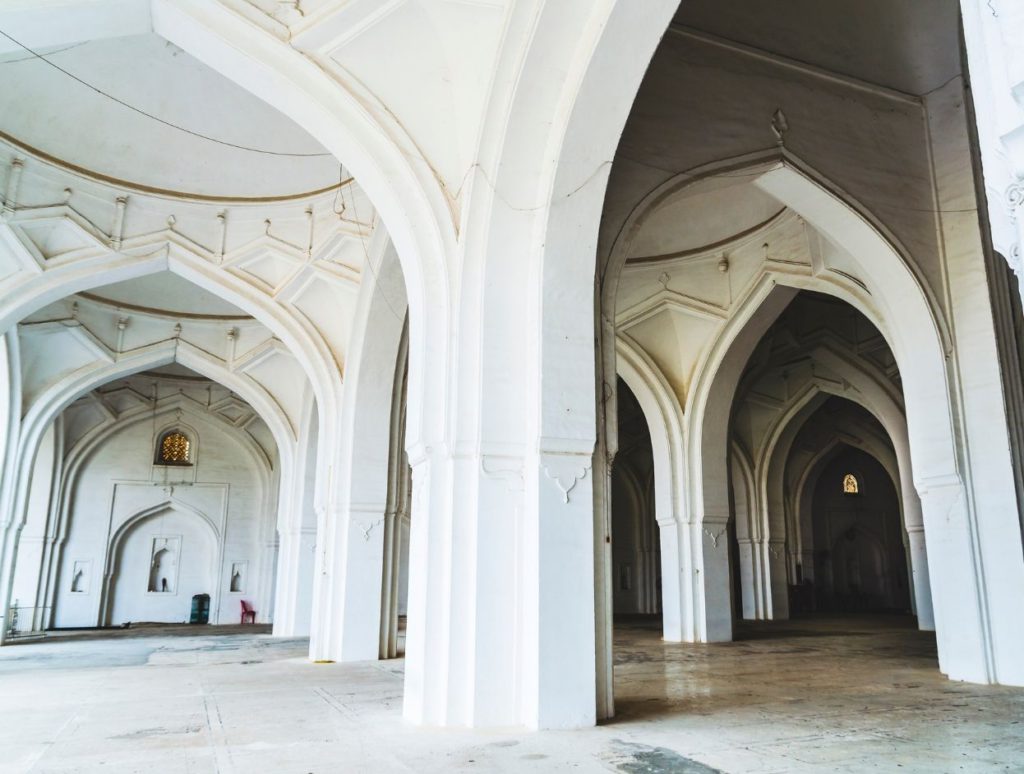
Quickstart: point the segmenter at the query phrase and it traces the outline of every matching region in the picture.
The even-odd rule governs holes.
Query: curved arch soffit
[[[297,122],[349,169],[378,212],[395,243],[407,284],[411,317],[416,328],[438,325],[442,334],[447,324],[449,292],[446,257],[454,253],[458,241],[454,205],[438,176],[411,137],[372,92],[359,86],[339,83],[298,50],[221,5],[197,0],[155,0],[152,11],[154,31]]]
[[[266,327],[283,342],[302,367],[319,401],[329,400],[340,391],[341,376],[339,368],[325,341],[301,315],[292,313],[266,298],[246,282],[212,263],[212,256],[205,257],[196,249],[160,238],[145,247],[147,254],[139,256],[111,253],[97,259],[73,261],[66,266],[57,266],[33,275],[10,293],[8,302],[0,306],[0,327],[8,328],[45,306],[77,293],[114,283],[168,271],[238,307]]]
[[[892,426],[897,419],[899,408],[894,402],[886,401],[880,407],[878,399],[872,400],[865,390],[859,388],[869,377],[858,369],[852,367],[849,372],[841,374],[851,387],[845,388],[825,380],[813,381],[807,385],[791,399],[784,410],[772,424],[767,434],[767,441],[754,467],[761,475],[775,462],[776,450],[782,442],[786,446],[780,450],[788,456],[789,446],[818,406],[811,404],[817,396],[832,396],[845,399],[860,406],[882,425],[895,449],[897,442],[905,442],[906,434],[897,427]],[[788,443],[782,440],[788,436]]]
[[[683,415],[676,396],[657,367],[642,351],[621,336],[616,339],[617,372],[633,393],[642,409],[651,439],[654,464],[655,513],[659,526],[685,522],[683,510],[685,500],[681,495],[684,453],[683,442]]]
[[[655,189],[636,206],[614,241],[606,273],[603,298],[607,308],[613,308],[619,279],[635,234],[659,203],[678,190],[720,174],[748,171],[761,188],[797,213],[834,245],[841,245],[859,264],[869,266],[879,293],[875,295],[857,281],[834,271],[812,276],[810,272],[764,268],[734,303],[734,311],[709,350],[702,354],[695,370],[697,378],[687,397],[685,412],[693,428],[702,428],[708,397],[734,342],[776,288],[805,289],[829,294],[853,305],[872,322],[889,344],[904,375],[904,394],[925,396],[929,402],[940,399],[947,407],[951,398],[944,357],[951,339],[936,301],[908,252],[888,230],[865,209],[788,151],[771,151],[714,162],[680,174]],[[913,401],[908,401],[907,422],[929,435],[929,457],[937,476],[958,475],[954,428],[950,415],[943,424],[928,423]],[[702,433],[692,432],[692,444]]]
[[[746,297],[740,310],[727,322],[712,348],[703,355],[697,369],[698,376],[688,396],[685,414],[690,420],[691,459],[699,464],[700,444],[715,443],[706,436],[706,421],[709,402],[714,395],[716,401],[734,400],[739,374],[760,337],[745,342],[742,351],[730,349],[742,332],[751,333],[748,326],[756,313],[765,311],[764,304],[779,285],[827,292],[849,302],[858,296],[844,292],[835,285],[827,287],[820,283],[796,281],[791,277],[779,275],[775,272],[763,272],[755,291]],[[926,423],[923,408],[919,412],[916,402],[926,405],[941,398],[941,405],[948,407],[950,398],[945,367],[945,358],[937,340],[931,339],[932,346],[916,350],[908,368],[906,358],[898,360],[902,373],[914,372],[917,365],[922,365],[912,376],[904,378],[904,390],[908,439],[914,437],[914,428],[929,438],[928,449],[919,444],[919,451],[928,453],[925,464],[914,468],[915,475],[930,467],[927,477],[958,475],[954,428],[948,411],[942,412],[943,421]],[[723,375],[723,363],[730,354],[739,362],[732,364],[733,374]],[[783,305],[777,305],[766,312],[773,319],[781,312]],[[766,321],[759,318],[760,326]]]
[[[814,380],[805,388],[848,400],[860,406],[878,421],[887,435],[900,468],[906,468],[908,482],[911,478],[910,446],[905,414],[894,396],[891,387],[882,376],[863,364],[854,362],[847,356],[826,345],[811,349],[816,359],[825,359],[829,368],[837,372],[847,386],[840,387],[828,380]],[[802,391],[796,394],[769,429],[764,450],[754,466],[760,475],[766,475],[775,455],[775,447],[786,432],[789,437],[784,453],[788,460],[789,448],[796,435],[813,413],[804,411],[812,396]],[[901,491],[899,481],[896,490]]]
[[[753,529],[755,525],[751,516],[755,501],[755,487],[753,465],[749,455],[742,445],[732,439],[730,446],[729,467],[730,480],[734,501],[736,491],[741,487],[747,507],[742,515],[738,510],[734,512],[736,537],[755,538],[755,533]]]
[[[386,235],[374,235],[368,259],[375,267],[361,285],[352,327],[352,348],[349,354],[341,414],[341,452],[352,464],[341,464],[341,475],[350,480],[343,487],[356,502],[373,501],[378,496],[375,492],[361,496],[351,491],[367,485],[376,486],[378,482],[351,480],[357,460],[387,459],[391,432],[399,418],[394,416],[395,369],[405,367],[400,353],[408,353],[410,380],[422,373],[421,351],[411,347],[411,337],[416,333],[409,321],[408,307],[400,263],[395,248]],[[422,410],[422,391],[414,387],[407,391],[407,426],[415,438]]]
[[[835,439],[835,443],[845,443],[848,447],[861,449],[879,461],[893,480],[893,484],[903,512],[900,469],[910,464],[908,457],[908,445],[901,449],[900,444],[907,444],[905,434],[894,437],[882,413],[858,389],[844,391],[825,381],[821,384],[811,383],[798,393],[769,432],[765,449],[756,466],[756,485],[765,498],[766,503],[777,502],[784,496],[785,484],[785,472],[797,434],[820,406],[825,396],[831,395],[849,400],[859,405],[880,422],[889,438],[895,463],[895,470],[868,448],[869,444],[863,442],[857,443],[843,439]],[[767,520],[770,514],[764,514],[765,523],[769,530],[780,527],[778,523],[770,524]],[[794,496],[800,497],[802,483],[794,491]]]
[[[514,109],[491,111],[508,119],[484,129],[501,145],[501,159],[531,159],[527,180],[522,180],[522,164],[504,162],[495,171],[495,189],[533,194],[537,201],[516,202],[520,212],[544,211],[544,219],[535,229],[533,244],[540,258],[540,335],[547,341],[534,368],[543,368],[560,358],[569,338],[548,333],[585,316],[593,320],[593,299],[598,237],[610,168],[632,106],[650,62],[679,4],[674,0],[653,0],[640,4],[624,0],[567,0],[558,3],[514,4],[525,11],[512,21],[535,31],[524,62],[506,63],[497,71],[515,91],[507,97]],[[591,444],[596,438],[596,417],[593,405],[567,415],[561,409],[559,396],[541,399],[540,437],[576,437]],[[588,390],[581,372],[559,390],[567,394]],[[538,128],[537,105],[540,100],[548,120],[542,130]],[[566,76],[557,84],[549,77],[554,70]],[[569,37],[552,34],[571,25]],[[504,92],[492,94],[492,101],[501,101]],[[553,288],[559,288],[557,300],[550,297]],[[547,152],[541,157],[536,150],[539,145]],[[536,373],[531,379],[545,387]],[[554,316],[560,323],[545,322]]]
[[[943,350],[949,349],[952,338],[944,319],[938,311],[941,307],[908,249],[870,210],[793,153],[785,148],[730,157],[706,163],[679,173],[660,184],[639,200],[618,231],[610,248],[603,299],[606,308],[614,309],[619,280],[629,258],[633,243],[647,221],[663,204],[692,187],[720,176],[750,175],[750,181],[801,217],[852,255],[892,255],[909,274],[914,291],[911,295],[924,299],[930,321],[936,330]],[[838,227],[822,227],[829,223],[842,224],[842,233],[856,239],[855,250],[845,246],[843,238],[837,238]],[[876,324],[885,337],[886,332]]]
[[[858,450],[872,457],[886,472],[894,488],[900,507],[901,515],[905,510],[902,502],[899,475],[895,467],[897,464],[894,453],[892,459],[885,459],[886,455],[879,453],[884,450],[878,439],[868,442],[850,437],[837,437],[830,440],[807,464],[797,479],[798,483],[794,490],[798,499],[805,493],[811,495],[827,465],[839,455],[845,448]],[[901,527],[906,531],[906,525],[901,523]]]

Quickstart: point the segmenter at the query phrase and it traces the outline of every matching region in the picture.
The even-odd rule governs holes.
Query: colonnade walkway
[[[0,772],[272,772],[276,773],[510,771],[714,772],[1015,771],[1024,759],[1024,690],[947,682],[937,671],[934,636],[914,630],[911,619],[893,616],[849,616],[739,625],[737,642],[709,645],[662,643],[655,620],[625,619],[616,628],[616,719],[594,729],[564,732],[442,730],[434,733],[415,732],[401,721],[403,660],[338,665],[309,663],[305,639],[275,639],[246,627],[222,627],[201,633],[182,627],[51,638],[0,648]]]

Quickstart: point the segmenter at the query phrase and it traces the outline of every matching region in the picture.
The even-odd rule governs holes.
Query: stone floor
[[[572,732],[483,732],[411,729],[400,721],[402,661],[327,666],[307,662],[303,640],[275,640],[248,627],[208,629],[135,629],[124,632],[62,636],[0,649],[0,772],[194,772],[298,774],[336,772],[560,771],[649,773],[664,772],[956,772],[1024,771],[1024,690],[951,683],[937,673],[933,637],[913,630],[904,618],[811,619],[742,628],[738,642],[706,646],[663,644],[653,623],[637,620],[619,624],[616,635],[617,719],[597,728]]]

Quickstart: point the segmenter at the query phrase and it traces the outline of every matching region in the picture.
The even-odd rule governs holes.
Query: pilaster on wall
[[[926,103],[936,197],[936,219],[944,253],[946,302],[954,344],[950,367],[960,440],[959,471],[948,476],[916,481],[921,494],[928,558],[932,567],[942,570],[931,575],[941,666],[951,677],[976,681],[1024,685],[1024,662],[1019,657],[1024,625],[1019,613],[1019,589],[1024,588],[1024,557],[1005,404],[980,223],[972,208],[976,200],[968,133],[960,102],[962,95],[959,82],[953,82],[926,97]]]
[[[308,396],[303,414],[304,432],[296,445],[294,474],[279,482],[277,577],[275,591],[273,633],[278,636],[297,637],[309,635],[311,629],[316,535],[315,487],[318,415],[313,397]]]

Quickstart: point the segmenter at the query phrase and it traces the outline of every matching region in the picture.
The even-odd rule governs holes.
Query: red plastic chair
[[[252,607],[251,604],[244,600],[240,600],[241,608],[241,624],[245,624],[248,617],[250,624],[255,624],[256,612]]]

